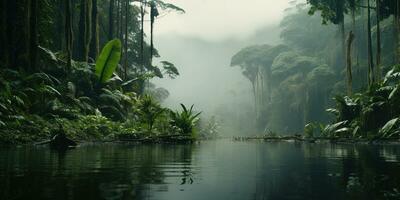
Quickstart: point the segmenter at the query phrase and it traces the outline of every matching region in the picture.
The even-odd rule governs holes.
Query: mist
[[[251,83],[242,74],[241,69],[230,66],[231,58],[238,50],[246,46],[267,43],[273,45],[280,44],[280,32],[279,23],[283,16],[283,11],[289,2],[273,3],[269,1],[255,1],[250,2],[238,1],[234,3],[230,1],[200,1],[196,2],[186,1],[170,1],[186,9],[186,14],[173,14],[165,16],[159,20],[155,35],[155,45],[161,57],[156,60],[166,60],[175,64],[179,70],[180,74],[176,79],[158,79],[153,81],[158,87],[162,87],[168,90],[171,95],[162,103],[168,107],[179,110],[179,104],[194,105],[196,110],[201,110],[204,118],[215,116],[221,122],[222,129],[230,127],[225,133],[229,135],[242,134],[234,130],[249,132],[254,131],[252,127],[253,123],[251,119],[254,114],[254,100]],[[246,9],[250,3],[252,9]],[[223,11],[223,16],[217,13]],[[201,12],[204,8],[208,12]],[[244,123],[236,124],[240,121]]]

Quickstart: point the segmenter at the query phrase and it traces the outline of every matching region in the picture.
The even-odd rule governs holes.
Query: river
[[[313,144],[290,142],[267,143],[259,141],[237,142],[225,139],[186,145],[170,145],[86,144],[64,152],[53,151],[46,147],[29,146],[7,147],[0,147],[0,199],[56,199],[60,200],[75,199],[87,200],[91,199],[186,200],[250,200],[273,199],[396,199],[400,198],[396,188],[400,188],[400,146],[383,145],[379,146],[360,145]]]

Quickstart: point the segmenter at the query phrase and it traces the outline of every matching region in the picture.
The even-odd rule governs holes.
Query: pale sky
[[[283,10],[288,7],[288,0],[170,0],[166,2],[172,3],[184,9],[187,13],[183,14],[169,13],[165,16],[161,15],[157,20],[155,34],[157,36],[171,34],[195,37],[207,40],[233,39],[241,39],[248,36],[258,29],[265,26],[277,24],[283,16]]]
[[[251,84],[242,74],[239,67],[230,67],[231,57],[245,46],[264,43],[275,44],[279,41],[279,24],[284,15],[284,10],[289,7],[289,0],[164,0],[185,9],[186,13],[182,14],[172,13],[162,13],[155,23],[155,45],[162,57],[157,60],[167,60],[175,64],[180,72],[180,76],[173,80],[167,79],[154,79],[153,82],[169,91],[171,95],[163,104],[171,108],[178,108],[180,102],[189,105],[195,104],[196,109],[202,110],[204,115],[211,115],[222,106],[253,105]],[[234,96],[231,94],[239,94]]]

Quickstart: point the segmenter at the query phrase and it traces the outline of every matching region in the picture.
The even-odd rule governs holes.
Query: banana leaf
[[[118,38],[113,40],[109,41],[102,50],[96,62],[95,71],[96,76],[99,78],[99,82],[101,83],[105,83],[109,81],[117,67],[120,60],[121,54],[121,49],[122,47],[121,42]]]

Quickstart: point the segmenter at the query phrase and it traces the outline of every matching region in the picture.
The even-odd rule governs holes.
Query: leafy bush
[[[193,105],[189,108],[191,109],[187,109],[185,105],[181,104],[183,111],[180,112],[178,111],[173,112],[172,110],[170,113],[171,117],[171,121],[170,122],[173,127],[177,129],[180,134],[186,135],[190,135],[195,136],[195,132],[194,128],[196,124],[196,123],[199,119],[198,116],[202,113],[193,113]]]
[[[399,123],[400,111],[397,104],[400,103],[400,97],[399,92],[400,85],[398,77],[399,70],[399,66],[394,66],[392,70],[389,71],[382,82],[372,85],[366,92],[356,94],[352,97],[346,96],[336,96],[335,99],[337,103],[336,108],[328,109],[327,111],[336,115],[336,123],[326,126],[324,133],[327,136],[353,137],[357,138],[362,137],[371,139],[384,138],[396,138],[400,137],[400,130]]]

